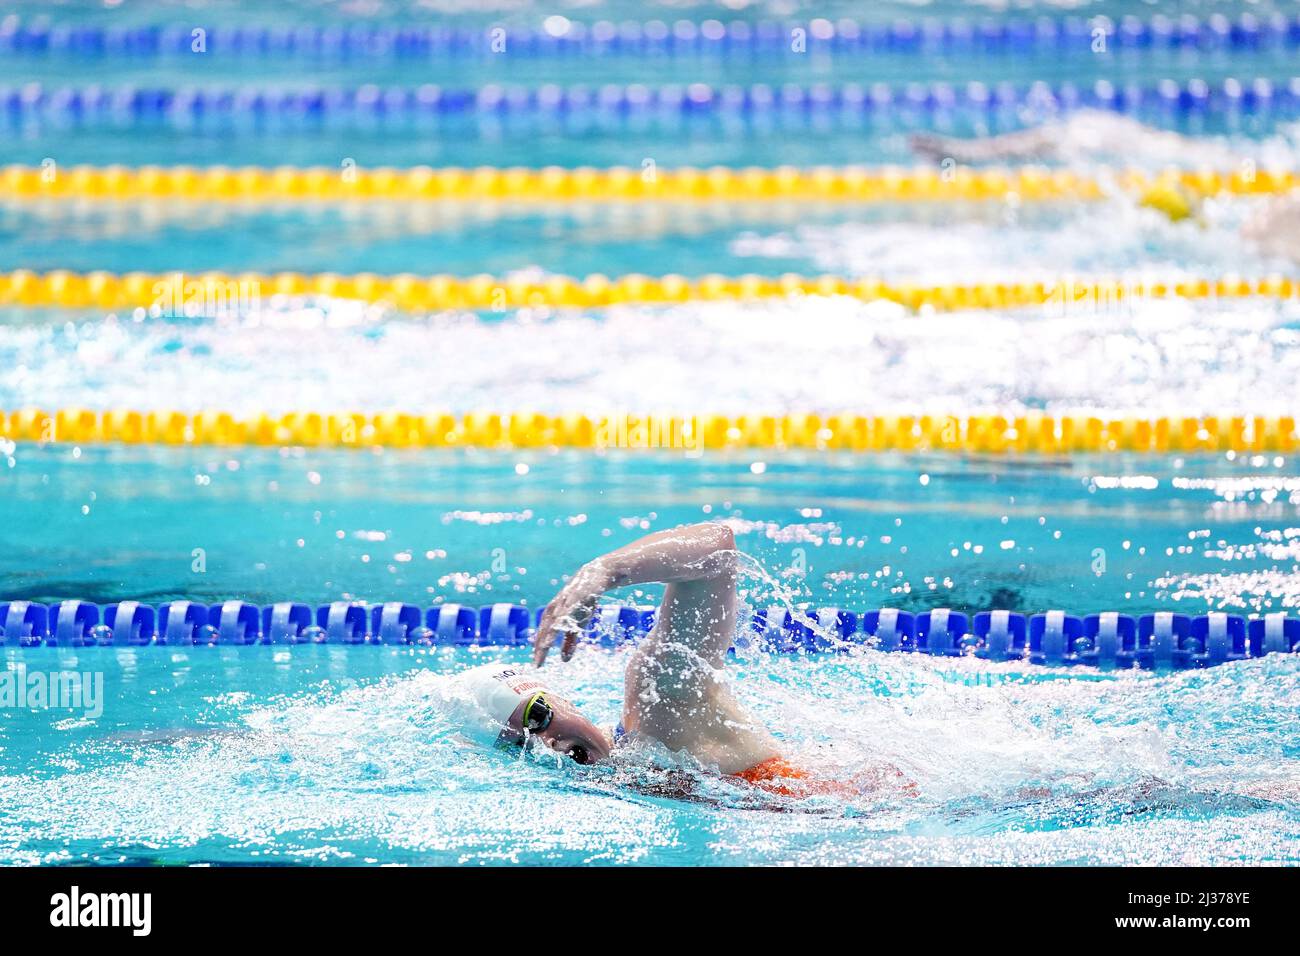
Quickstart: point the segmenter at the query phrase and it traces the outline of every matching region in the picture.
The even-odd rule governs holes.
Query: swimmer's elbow
[[[702,553],[711,557],[712,563],[718,571],[730,566],[736,547],[735,535],[731,527],[721,523],[707,522],[695,525],[690,529],[696,537]]]
[[[708,524],[708,538],[707,547],[710,552],[702,569],[704,578],[733,582],[736,574],[736,543],[733,530],[728,526],[720,524]]]
[[[730,551],[735,550],[736,546],[734,533],[731,527],[725,524],[709,523],[704,526],[709,528],[715,537],[715,550],[726,550]]]

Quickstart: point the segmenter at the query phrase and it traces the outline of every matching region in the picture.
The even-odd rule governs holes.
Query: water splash
[[[727,862],[731,861],[910,862],[1013,859],[1023,862],[1115,862],[1143,852],[1150,862],[1294,860],[1300,824],[1298,721],[1293,704],[1300,692],[1300,666],[1291,659],[1271,658],[1167,677],[1136,674],[1091,679],[970,660],[939,660],[862,650],[807,660],[761,654],[731,663],[738,695],[778,735],[794,758],[829,773],[888,761],[917,781],[922,795],[915,800],[759,799],[738,785],[687,769],[692,800],[671,795],[674,779],[641,754],[624,754],[609,768],[580,768],[544,750],[510,756],[461,746],[436,704],[439,683],[485,655],[433,654],[360,685],[343,676],[279,694],[256,667],[244,674],[251,698],[220,705],[232,724],[224,731],[143,742],[102,739],[72,748],[62,769],[2,777],[7,799],[0,816],[0,856],[11,862],[128,859],[333,862]],[[625,654],[586,647],[568,664],[548,669],[548,680],[598,722],[613,723],[620,707]],[[187,678],[186,693],[200,697],[230,681],[228,666],[199,666]],[[1195,839],[1171,845],[1169,838],[1195,832]]]
[[[148,368],[156,397],[178,410],[227,409],[238,414],[296,410],[477,409],[610,412],[629,409],[679,413],[924,412],[1110,411],[1119,414],[1291,414],[1295,403],[1290,384],[1300,372],[1300,303],[1263,300],[1127,302],[1060,315],[1036,309],[908,317],[893,303],[811,297],[766,303],[694,303],[671,307],[620,307],[597,313],[515,314],[490,322],[468,315],[368,318],[348,302],[325,307],[347,313],[346,319],[323,321],[305,338],[298,322],[269,303],[246,323],[92,320],[66,325],[0,324],[0,407],[152,407],[122,370]],[[455,363],[432,358],[453,353]]]

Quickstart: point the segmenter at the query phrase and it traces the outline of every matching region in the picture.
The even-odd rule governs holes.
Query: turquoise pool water
[[[508,600],[538,608],[580,564],[641,534],[699,520],[731,521],[741,547],[803,603],[849,607],[1067,609],[1074,613],[1223,610],[1255,615],[1300,607],[1300,531],[1295,520],[1300,494],[1295,458],[1242,460],[1087,457],[1017,461],[939,456],[784,456],[766,462],[751,454],[688,458],[658,452],[594,455],[575,452],[343,453],[298,450],[36,449],[19,445],[2,475],[0,581],[7,599],[166,600],[188,597],[208,604],[233,597],[261,604],[290,599],[316,604],[337,600],[486,603]],[[757,607],[777,598],[771,582],[755,579],[746,590]],[[203,551],[203,570],[195,571],[195,548]]]
[[[102,712],[0,707],[0,863],[1300,863],[1300,655],[1276,655],[1195,672],[1114,674],[873,652],[802,658],[742,651],[733,668],[737,690],[801,761],[830,773],[890,761],[918,781],[917,800],[770,802],[700,773],[696,803],[646,795],[653,755],[628,751],[603,769],[462,750],[430,699],[447,674],[506,652],[418,648],[289,647],[2,650],[8,673],[102,673]],[[122,448],[1,442],[0,447],[0,599],[332,601],[337,600],[542,604],[582,561],[648,531],[702,519],[727,520],[764,572],[740,582],[747,603],[816,606],[1263,614],[1300,608],[1300,469],[1295,455],[1012,459],[752,453],[722,455]],[[979,312],[915,316],[889,304],[832,299],[412,316],[344,301],[267,299],[213,319],[0,308],[0,407],[266,410],[919,413],[1293,414],[1300,361],[1300,308],[1295,301],[1137,302],[1085,314]],[[268,208],[0,202],[0,268],[495,273],[831,272],[937,283],[1102,274],[1171,277],[1295,271],[1240,237],[1262,199],[1218,199],[1178,224],[1120,195],[1092,204],[839,208]],[[0,162],[524,165],[910,163],[905,134],[929,119],[889,114],[866,123],[502,124],[69,124],[1,118]],[[1287,52],[1125,53],[1111,55],[455,61],[8,57],[6,84],[194,86],[649,83],[1075,81],[1291,76]],[[1237,156],[1295,166],[1294,118],[1250,115],[1190,121],[1144,117],[1194,137],[1175,158],[1190,165]],[[623,653],[586,647],[571,663],[547,665],[554,684],[606,725],[618,718]],[[121,9],[17,3],[9,10],[104,23],[246,23],[255,13],[237,3]],[[1008,15],[990,5],[818,5],[829,16]],[[1108,3],[1072,4],[1081,14],[1267,12],[1266,5]],[[652,7],[662,19],[811,15],[779,5]],[[256,10],[263,23],[356,16],[330,3]],[[531,22],[554,11],[477,5],[458,22]],[[641,3],[563,9],[576,19],[649,17]],[[964,114],[936,121],[961,132],[1025,125],[1034,117],[1012,113],[989,126]],[[380,3],[372,14],[384,22],[433,19],[421,6]],[[1084,174],[1127,156],[1071,157]],[[1056,6],[1023,2],[1014,12],[1055,15]],[[653,602],[655,589],[618,598]]]
[[[445,675],[515,650],[294,647],[6,650],[7,668],[103,673],[102,712],[5,709],[0,727],[0,858],[10,862],[551,863],[1297,863],[1300,659],[1277,655],[1196,672],[1114,674],[859,651],[844,656],[782,657],[742,649],[732,668],[737,689],[801,760],[829,773],[889,760],[917,779],[922,797],[900,804],[828,799],[755,805],[753,794],[699,773],[700,803],[643,795],[657,774],[635,750],[604,769],[560,765],[543,753],[518,760],[462,748],[430,698]],[[705,517],[729,520],[765,572],[740,582],[748,604],[1044,609],[1261,613],[1300,603],[1297,480],[1292,463],[1086,459],[1021,464],[945,458],[785,459],[756,476],[749,459],[480,453],[460,455],[85,450],[16,450],[0,512],[5,544],[0,582],[7,597],[278,600],[547,601],[563,575],[594,554],[650,530]],[[548,664],[548,677],[595,719],[612,726],[620,711],[623,653],[587,646],[569,664]],[[654,588],[615,595],[639,603],[656,599]],[[205,569],[194,572],[194,548],[203,548]]]
[[[636,786],[655,780],[642,755],[624,753],[612,767],[584,769],[542,754],[516,759],[461,748],[428,698],[440,675],[483,659],[458,651],[208,649],[174,656],[152,650],[65,655],[57,667],[105,670],[105,717],[93,723],[48,711],[6,721],[0,851],[5,862],[190,863],[569,863],[1194,864],[1295,863],[1300,821],[1296,795],[1296,662],[1273,657],[1175,676],[1072,680],[1006,666],[943,663],[866,651],[859,657],[812,660],[761,657],[735,665],[741,694],[803,760],[830,771],[887,759],[914,776],[923,796],[905,804],[850,804],[835,800],[753,805],[752,793],[702,775],[702,803],[643,796]],[[554,670],[554,682],[603,722],[616,719],[622,657],[591,651]],[[52,650],[27,659],[29,667],[56,667]]]

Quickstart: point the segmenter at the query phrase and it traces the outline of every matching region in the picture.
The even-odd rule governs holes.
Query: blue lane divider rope
[[[1263,14],[1167,17],[1020,17],[863,23],[852,19],[792,21],[721,21],[573,22],[553,16],[540,27],[489,24],[480,26],[313,25],[309,26],[210,26],[200,23],[134,26],[83,26],[9,17],[0,23],[0,54],[58,54],[95,57],[195,54],[195,29],[203,30],[201,47],[206,54],[275,57],[286,55],[410,59],[501,55],[550,56],[597,55],[606,56],[795,54],[825,52],[917,55],[927,53],[1017,55],[1074,51],[1091,55],[1096,30],[1106,33],[1107,49],[1235,50],[1293,49],[1300,45],[1300,15]]]
[[[1151,84],[1114,84],[1104,79],[1082,86],[1072,83],[916,83],[899,86],[883,84],[687,85],[515,86],[491,84],[475,89],[451,89],[429,84],[417,87],[281,88],[204,89],[88,86],[46,89],[38,83],[0,87],[0,116],[18,124],[43,119],[70,125],[150,121],[192,124],[208,121],[260,122],[265,120],[418,119],[517,117],[599,117],[610,119],[680,116],[752,117],[843,114],[851,117],[902,110],[930,114],[949,112],[985,113],[1029,109],[1045,114],[1088,107],[1123,112],[1158,110],[1177,115],[1292,113],[1300,109],[1300,76],[1283,79],[1164,80]]]
[[[832,606],[799,612],[778,606],[756,609],[735,646],[777,653],[831,653],[864,643],[882,650],[1054,665],[1082,664],[1108,668],[1179,669],[1201,667],[1277,653],[1300,653],[1300,620],[1279,612],[1253,618],[1219,612],[1196,616],[1161,611],[1136,617],[1113,612],[1078,616],[1056,610],[1030,615],[1002,610],[981,611],[972,616],[942,607],[919,613],[887,608],[860,612]],[[529,644],[542,611],[502,602],[479,607],[450,603],[424,608],[398,602],[371,605],[342,601],[316,607],[292,601],[260,606],[236,600],[210,605],[181,600],[155,607],[130,600],[103,606],[72,599],[51,605],[24,601],[0,602],[0,646],[8,648],[55,647],[322,644],[522,647]],[[612,604],[599,607],[586,628],[585,640],[608,647],[636,642],[654,627],[655,609]]]

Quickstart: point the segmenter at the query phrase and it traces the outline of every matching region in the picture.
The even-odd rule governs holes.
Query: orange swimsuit
[[[911,797],[920,796],[916,784],[892,766],[875,768],[855,775],[850,781],[817,778],[809,771],[791,764],[784,757],[776,756],[731,776],[745,781],[770,793],[785,796],[803,797],[817,795],[840,795],[851,796],[867,791],[895,788],[903,795]]]
[[[781,756],[774,756],[746,770],[731,775],[773,793],[789,796],[803,795],[809,792],[808,784],[797,785],[797,789],[787,785],[783,781],[808,780],[811,776],[808,772],[791,764]]]

